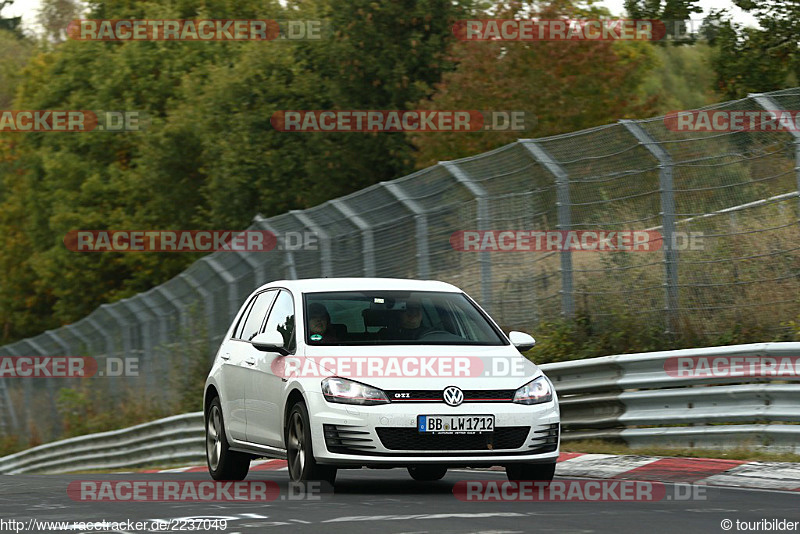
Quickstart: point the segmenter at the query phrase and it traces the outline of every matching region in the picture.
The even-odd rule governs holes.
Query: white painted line
[[[498,512],[496,513],[462,513],[440,514],[391,515],[363,516],[347,516],[326,520],[321,523],[342,522],[373,521],[410,520],[424,519],[422,520],[433,519],[464,518],[515,517],[526,517],[528,514],[509,512]]]
[[[163,470],[159,471],[159,473],[174,473],[183,472],[194,467],[200,467],[198,466],[186,466],[188,467],[183,467],[171,469]]]

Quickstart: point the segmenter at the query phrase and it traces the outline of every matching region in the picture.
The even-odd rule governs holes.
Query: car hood
[[[512,346],[427,345],[421,346],[344,346],[306,347],[304,356],[313,362],[320,376],[338,376],[358,381],[385,390],[440,390],[448,386],[456,386],[462,389],[517,389],[542,373],[537,366],[523,356]]]

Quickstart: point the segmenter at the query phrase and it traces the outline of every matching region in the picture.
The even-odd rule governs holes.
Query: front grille
[[[391,450],[411,450],[418,451],[429,450],[433,451],[442,450],[481,450],[518,449],[523,445],[531,427],[525,426],[516,426],[514,427],[496,427],[494,433],[468,435],[462,434],[452,435],[430,434],[420,433],[416,427],[380,427],[376,429],[379,439],[385,448]]]
[[[410,402],[443,402],[443,390],[393,390],[385,392],[392,403]],[[464,402],[512,402],[516,390],[464,390]]]
[[[560,425],[558,422],[538,427],[532,432],[533,436],[529,442],[528,448],[532,450],[529,452],[541,453],[552,452],[557,449],[560,429]]]
[[[373,444],[373,440],[370,436],[370,433],[362,427],[351,425],[341,425],[323,424],[323,430],[326,447],[330,452],[339,453],[350,453],[371,450],[376,448]]]

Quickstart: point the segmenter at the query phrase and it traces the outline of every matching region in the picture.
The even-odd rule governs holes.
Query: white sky
[[[37,27],[36,18],[41,0],[16,0],[11,6],[6,8],[3,12],[3,16],[22,16],[24,27],[35,31]],[[735,6],[731,0],[701,0],[700,5],[704,10],[704,14],[695,16],[700,20],[708,13],[709,9],[716,9],[727,8],[732,10],[734,21],[752,26],[758,26],[755,20],[752,16],[745,13]],[[606,7],[611,11],[613,15],[619,16],[624,15],[624,0],[600,0],[599,4]]]
[[[733,21],[750,26],[758,27],[755,17],[744,12],[739,8],[733,4],[732,0],[702,0],[698,3],[703,9],[704,13],[694,15],[695,18],[700,19],[705,18],[710,9],[728,9],[733,15]],[[602,0],[597,3],[607,8],[615,15],[625,15],[624,0]]]

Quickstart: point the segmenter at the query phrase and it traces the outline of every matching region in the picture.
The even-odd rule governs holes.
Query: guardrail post
[[[354,210],[342,200],[338,199],[330,200],[330,204],[351,222],[358,227],[361,232],[362,236],[363,274],[366,277],[375,277],[374,239],[371,227],[363,218],[356,214]]]
[[[675,205],[673,181],[673,172],[674,164],[670,154],[635,121],[627,120],[619,121],[659,162],[660,197],[663,235],[662,242],[664,253],[665,273],[666,335],[671,336],[676,333],[678,325],[678,307],[679,303],[678,286],[678,254],[675,244]]]
[[[557,230],[562,231],[571,231],[571,206],[568,173],[552,157],[548,152],[533,140],[521,140],[523,145],[533,157],[540,164],[555,177],[557,189]],[[575,310],[574,299],[573,274],[571,250],[565,249],[560,252],[560,258],[562,285],[561,293],[562,299],[562,315],[568,319],[573,319]]]
[[[450,161],[438,162],[444,168],[460,183],[466,187],[475,198],[477,203],[477,222],[479,231],[491,230],[491,221],[490,206],[488,200],[488,192],[454,162]],[[492,260],[490,251],[480,251],[481,282],[482,306],[487,312],[492,313],[493,309],[492,278]]]
[[[800,214],[800,132],[787,114],[782,114],[779,118],[774,111],[785,111],[783,107],[776,102],[768,95],[759,93],[747,95],[757,102],[756,103],[766,111],[772,112],[773,117],[777,117],[780,123],[784,125],[786,129],[793,137],[795,148],[795,168],[798,197],[798,214]]]
[[[398,183],[388,182],[381,182],[380,185],[385,188],[388,192],[394,196],[396,200],[402,204],[414,214],[416,227],[417,263],[417,274],[420,279],[428,279],[430,276],[429,257],[428,242],[428,228],[426,212],[419,203],[409,198]]]

